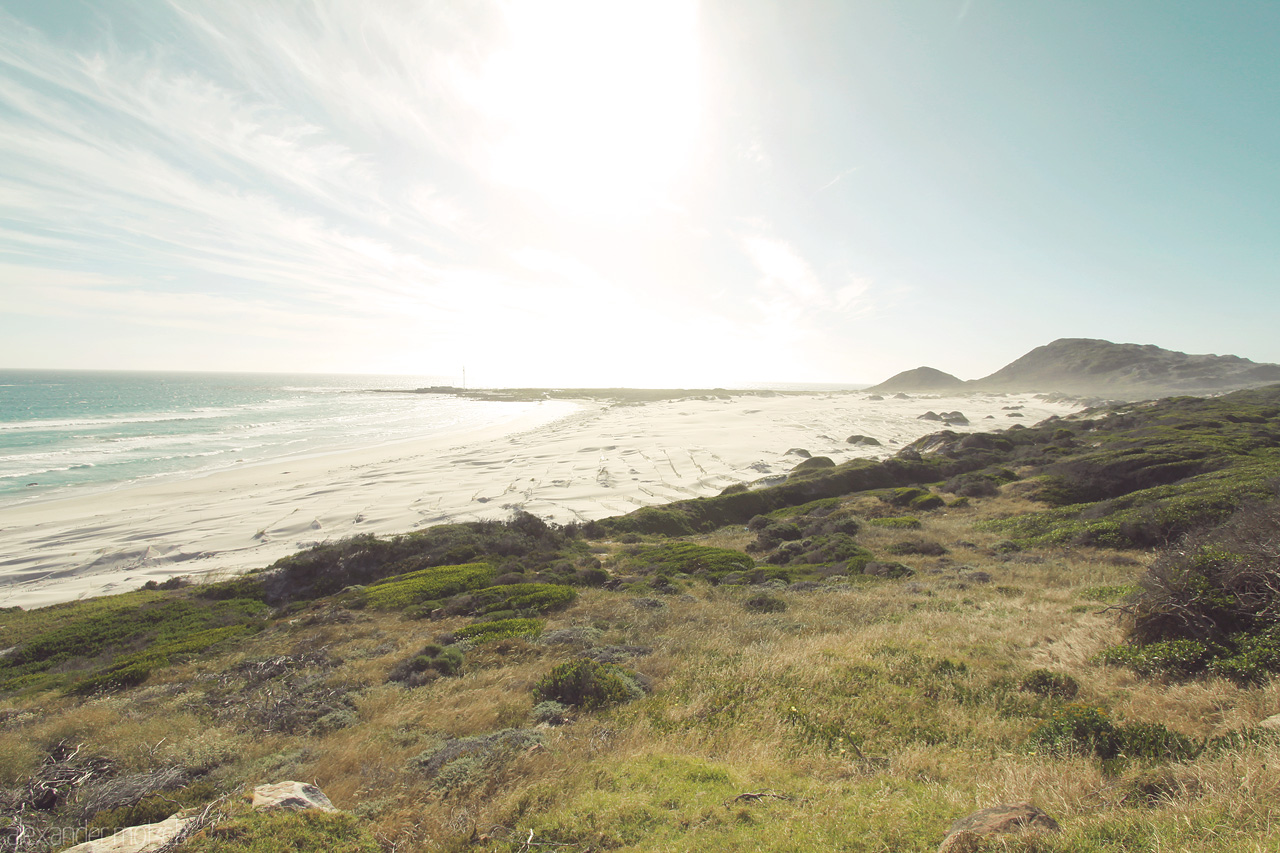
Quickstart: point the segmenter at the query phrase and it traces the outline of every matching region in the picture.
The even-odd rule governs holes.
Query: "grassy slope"
[[[65,740],[113,763],[116,780],[174,766],[186,772],[185,788],[227,792],[286,777],[314,781],[361,824],[303,829],[351,849],[446,850],[521,850],[529,838],[571,850],[934,850],[953,818],[1000,801],[1032,799],[1064,824],[1064,834],[1008,848],[1031,851],[1176,850],[1253,851],[1280,847],[1280,743],[1253,730],[1257,721],[1280,710],[1278,682],[1245,687],[1217,678],[1165,683],[1094,662],[1122,634],[1111,605],[1135,585],[1150,552],[1112,549],[1169,522],[1171,496],[1143,492],[1233,472],[1245,482],[1274,445],[1274,392],[1254,397],[1160,405],[1153,420],[1108,413],[1006,434],[1007,448],[941,437],[921,460],[814,473],[757,497],[672,505],[661,518],[703,530],[683,540],[724,550],[701,552],[656,536],[631,546],[551,535],[533,525],[445,530],[414,543],[366,544],[290,558],[278,573],[220,589],[221,602],[184,590],[143,592],[0,618],[4,645],[19,645],[169,602],[199,602],[224,625],[249,612],[257,631],[157,661],[143,685],[77,697],[74,685],[164,641],[163,626],[57,663],[10,694],[0,713],[0,782],[14,803],[52,746]],[[454,587],[426,583],[434,565],[446,580],[487,584],[501,570],[510,582],[576,584],[577,597],[540,595],[543,612],[502,610],[495,617],[538,619],[536,631],[466,646],[462,673],[410,687],[387,676],[425,646],[476,623],[493,598],[479,589],[440,601]],[[745,554],[758,535],[742,526],[763,507],[800,529],[858,518],[857,545],[879,559],[908,565],[915,577],[882,581],[825,564],[761,562],[763,586],[711,585],[746,562],[769,560],[787,543]],[[587,648],[613,649],[651,688],[644,698],[551,727],[536,725],[532,688],[554,665],[575,659]],[[1030,733],[1074,702],[1104,709],[1117,724],[1160,723],[1205,747],[1192,758],[1103,758],[1037,747]],[[961,489],[986,472],[1006,485],[959,508],[903,510],[920,496],[891,490],[922,481]],[[258,849],[276,830],[239,814],[202,849]],[[1038,669],[1071,676],[1079,687],[1074,697],[1041,695],[1021,686]],[[1110,474],[1072,479],[1093,489],[1091,500],[1048,509],[1036,496],[1062,500],[1060,480],[1086,468]],[[1150,517],[1113,542],[1090,531],[1139,504]],[[83,823],[84,791],[35,823],[45,827]],[[642,512],[588,532],[636,537],[648,522]],[[787,604],[782,612],[753,613],[744,604],[763,591]],[[1100,454],[1134,461],[1139,441],[1156,446],[1146,464],[1099,465]],[[595,557],[615,576],[615,590],[588,587]],[[238,603],[255,590],[278,608],[263,616]],[[1174,482],[1150,486],[1144,477],[1169,475],[1171,462],[1189,465]],[[378,597],[379,587],[432,597],[425,602]],[[780,589],[785,579],[818,581],[807,591]],[[877,492],[842,493],[869,478]],[[325,581],[329,565],[339,566],[342,583]],[[490,563],[493,572],[448,567]]]

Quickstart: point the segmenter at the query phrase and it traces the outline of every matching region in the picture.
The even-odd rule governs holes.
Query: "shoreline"
[[[141,478],[61,487],[59,491],[27,497],[0,499],[0,512],[7,513],[14,510],[47,504],[69,502],[120,492],[126,492],[190,480],[197,480],[260,467],[340,455],[373,454],[401,445],[427,443],[448,443],[462,438],[525,431],[549,420],[536,412],[526,412],[511,418],[497,419],[478,429],[455,427],[442,430],[432,435],[393,438],[366,444],[342,444],[305,450],[264,458],[237,461],[220,467],[160,473]],[[572,413],[575,407],[570,405],[559,417]],[[554,402],[550,400],[510,401],[539,403]],[[367,390],[344,393],[383,393]],[[415,393],[388,391],[384,393]],[[0,567],[5,564],[0,556]]]
[[[797,450],[842,462],[857,458],[884,458],[917,438],[945,428],[943,422],[919,419],[927,411],[963,410],[970,422],[947,427],[962,432],[983,432],[1078,411],[1077,405],[1024,395],[923,396],[875,401],[858,392],[719,393],[628,402],[598,398],[552,401],[555,412],[523,417],[490,427],[325,454],[264,462],[199,476],[7,507],[0,531],[0,605],[27,608],[132,589],[177,575],[229,574],[259,568],[317,542],[364,533],[397,534],[435,524],[507,517],[516,508],[562,523],[622,514],[644,506],[716,494],[730,484],[783,475],[804,458]],[[845,440],[851,433],[872,436],[881,446],[850,445]]]

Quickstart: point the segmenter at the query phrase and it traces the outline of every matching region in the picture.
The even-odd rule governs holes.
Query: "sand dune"
[[[962,411],[971,423],[950,427],[959,431],[984,431],[1069,413],[1073,406],[1025,397],[990,395],[873,400],[861,392],[828,395],[708,397],[637,403],[548,401],[529,417],[484,431],[242,468],[217,474],[5,509],[0,528],[0,604],[30,607],[136,588],[150,579],[253,569],[315,542],[362,533],[392,534],[438,523],[505,517],[518,508],[561,522],[595,519],[684,498],[716,494],[730,484],[783,475],[802,459],[796,449],[842,461],[859,457],[884,458],[914,439],[942,428],[938,422],[917,419],[926,412]],[[883,446],[853,446],[844,441],[851,433],[875,437]]]

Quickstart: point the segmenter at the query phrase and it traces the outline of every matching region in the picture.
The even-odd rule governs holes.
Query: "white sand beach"
[[[315,542],[363,533],[390,534],[446,522],[507,517],[515,507],[558,522],[595,519],[684,498],[717,494],[729,484],[783,474],[803,459],[789,450],[800,449],[841,462],[858,457],[885,458],[916,438],[944,428],[940,422],[917,419],[926,412],[963,412],[970,424],[948,427],[957,431],[989,431],[1070,413],[1076,406],[1024,396],[981,395],[872,400],[863,391],[808,395],[701,397],[644,403],[546,401],[531,414],[483,431],[245,467],[197,478],[142,485],[96,494],[4,508],[0,523],[0,605],[30,607],[133,589],[171,576],[237,572],[260,567]],[[882,447],[848,445],[850,434],[868,435],[882,442]]]

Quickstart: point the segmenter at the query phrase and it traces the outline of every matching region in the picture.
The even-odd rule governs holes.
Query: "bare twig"
[[[735,802],[752,802],[764,799],[791,800],[790,796],[768,790],[757,792],[744,792],[724,802],[726,807]]]

